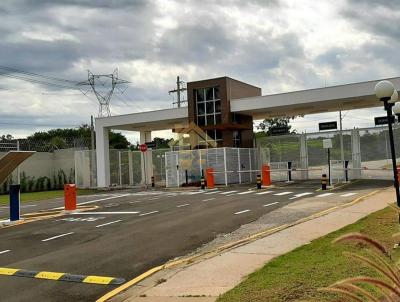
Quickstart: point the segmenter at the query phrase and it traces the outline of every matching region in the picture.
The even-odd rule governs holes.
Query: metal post
[[[95,173],[96,159],[94,155],[95,155],[95,139],[94,124],[94,120],[92,115],[91,118],[91,151],[89,151],[90,169],[90,186],[93,187],[95,186]]]
[[[228,184],[227,173],[227,166],[226,151],[226,147],[223,148],[224,162],[224,170],[225,174],[224,172],[225,176],[225,186],[229,185]]]
[[[290,160],[287,164],[288,170],[288,182],[291,182],[292,180],[292,163]]]
[[[391,152],[392,158],[393,171],[394,179],[394,183],[396,194],[397,205],[400,207],[400,200],[399,183],[397,175],[397,170],[396,157],[395,150],[393,133],[392,124],[392,119],[391,121],[392,115],[392,108],[393,104],[389,103],[388,100],[385,100],[384,103],[385,108],[387,112],[388,124],[390,143]]]
[[[341,159],[343,165],[344,163],[344,148],[342,126],[342,112],[340,109],[339,113],[339,117],[340,133],[340,141],[341,155]]]
[[[241,184],[242,183],[241,178],[241,167],[240,154],[240,150],[241,149],[237,148],[238,158],[238,169],[239,173],[238,171],[239,184]]]
[[[121,187],[122,185],[122,166],[121,155],[121,151],[118,151],[118,155],[119,171],[119,183]]]
[[[331,180],[331,170],[330,155],[330,148],[328,148],[328,182],[330,187],[332,185]]]
[[[249,163],[250,177],[250,183],[252,183],[252,174],[251,170],[252,172],[251,156],[251,149],[249,149]]]
[[[177,77],[177,106],[179,109],[181,105],[180,96],[180,90],[181,92],[180,85],[180,79],[178,75]]]
[[[185,170],[185,182],[187,186],[188,184],[188,172],[186,168]]]
[[[344,163],[345,173],[345,182],[348,182],[349,181],[348,172],[348,168],[349,162],[347,159]]]

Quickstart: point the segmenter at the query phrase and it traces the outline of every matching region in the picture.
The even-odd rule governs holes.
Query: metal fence
[[[202,175],[204,175],[206,168],[213,168],[214,172],[215,183],[220,184],[247,183],[256,181],[256,175],[259,174],[262,163],[269,162],[269,154],[267,150],[251,148],[217,148],[193,150],[170,151],[165,153],[166,187],[176,187],[186,183],[199,183]]]
[[[342,130],[343,150],[343,157],[342,159],[341,136],[340,131],[331,131],[312,133],[294,134],[283,136],[257,138],[257,146],[263,148],[268,148],[270,152],[271,164],[272,169],[271,174],[272,180],[284,180],[286,176],[284,172],[285,166],[285,162],[293,162],[293,179],[320,179],[323,173],[328,173],[328,165],[327,150],[323,149],[322,140],[329,138],[332,140],[331,159],[333,165],[331,169],[331,174],[334,181],[343,181],[345,177],[345,161],[348,161],[348,174],[350,179],[392,179],[391,164],[391,158],[389,141],[388,128],[386,127],[380,127],[346,130]],[[396,150],[400,150],[400,127],[397,123],[394,127],[395,144]]]

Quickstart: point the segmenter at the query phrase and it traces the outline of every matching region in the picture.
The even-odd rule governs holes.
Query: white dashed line
[[[258,195],[262,195],[272,193],[275,191],[262,191],[264,192],[255,193]]]
[[[290,198],[290,199],[294,199],[309,195],[314,194],[310,192],[306,192],[304,193],[296,194],[295,196]]]
[[[119,198],[128,196],[131,194],[124,194],[122,195],[115,196],[99,199],[98,199],[90,201],[78,203],[78,205],[83,205],[97,202],[107,200]]]
[[[202,200],[203,201],[209,201],[217,199],[215,198],[210,198]]]
[[[158,211],[151,211],[153,212],[149,212],[138,215],[140,216],[146,216],[152,214],[160,212]]]
[[[245,213],[251,211],[247,209],[248,210],[245,210],[234,213],[234,215],[237,215]]]
[[[220,193],[222,195],[224,195],[229,194],[236,193],[239,191],[228,191]]]
[[[263,207],[266,207],[274,205],[280,203],[278,202],[275,202],[271,203],[263,205]]]
[[[121,220],[115,220],[117,221],[113,221],[99,225],[96,226],[96,228],[102,227],[105,226],[116,223],[123,221]]]
[[[255,191],[246,191],[238,193],[238,195],[242,195],[252,193]]]
[[[73,215],[108,215],[129,214],[138,214],[141,212],[135,211],[126,211],[124,212],[80,212],[70,213]]]
[[[352,196],[358,194],[356,193],[347,193],[339,196],[343,197],[347,197]]]
[[[191,204],[186,203],[188,204],[183,204],[176,207],[178,208],[188,206]]]
[[[55,239],[66,236],[73,234],[74,234],[74,232],[71,232],[67,233],[59,235],[45,239],[41,240],[43,242],[49,241]]]
[[[325,194],[321,194],[314,197],[325,197],[335,194],[333,193],[323,193]]]
[[[206,195],[215,194],[220,192],[218,191],[214,191],[210,192],[204,193]]]
[[[12,250],[2,250],[4,251],[0,251],[0,254],[4,254],[9,252]]]
[[[282,193],[277,193],[273,195],[279,196],[288,195],[288,194],[292,194],[294,192],[280,192]]]

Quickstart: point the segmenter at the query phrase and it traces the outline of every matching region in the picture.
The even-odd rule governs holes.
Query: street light
[[[384,103],[384,108],[387,113],[388,124],[390,143],[392,159],[393,171],[394,179],[394,183],[396,194],[397,205],[400,207],[400,200],[399,183],[397,173],[397,169],[395,149],[394,142],[392,124],[392,108],[398,100],[398,94],[393,85],[390,81],[385,80],[377,83],[375,87],[375,93],[378,99]]]

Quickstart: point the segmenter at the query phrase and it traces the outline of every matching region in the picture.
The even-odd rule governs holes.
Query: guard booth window
[[[196,104],[197,114],[197,125],[202,126],[216,125],[221,123],[221,102],[219,94],[219,88],[218,86],[212,87],[200,89],[195,89],[194,92]]]

